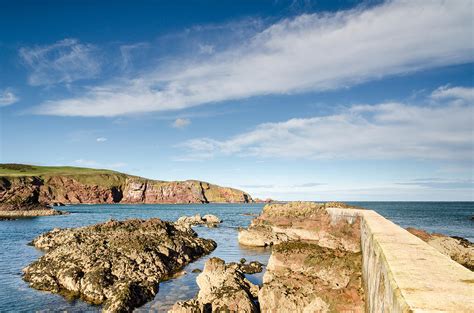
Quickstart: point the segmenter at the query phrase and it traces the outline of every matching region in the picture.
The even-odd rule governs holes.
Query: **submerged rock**
[[[413,228],[406,228],[409,232],[418,237],[443,254],[447,255],[453,260],[474,272],[474,244],[468,240],[458,237],[451,237],[436,233],[430,234],[422,230],[417,229]]]
[[[258,312],[258,307],[254,301],[258,293],[258,287],[246,279],[244,274],[239,268],[238,263],[233,263],[227,264],[222,260],[218,258],[211,258],[206,263],[203,272],[197,276],[196,280],[200,290],[196,298],[186,301],[178,301],[169,312],[176,313],[215,312]]]
[[[54,229],[34,239],[32,243],[35,247],[47,251],[44,255],[24,269],[23,278],[34,288],[80,298],[90,303],[103,305],[103,310],[109,312],[129,312],[153,298],[158,290],[158,283],[168,278],[193,260],[214,250],[216,246],[215,241],[199,238],[191,228],[180,229],[172,223],[155,218],[147,220],[134,219],[123,221],[109,221],[105,223],[73,229]]]

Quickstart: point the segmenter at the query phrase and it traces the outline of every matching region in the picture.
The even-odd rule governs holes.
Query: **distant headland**
[[[197,180],[175,181],[166,181],[154,180],[109,170],[76,167],[42,166],[19,164],[0,164],[0,212],[13,211],[37,211],[49,206],[59,206],[65,204],[110,204],[114,203],[153,204],[226,203],[245,203],[254,202],[251,196],[246,192],[232,188],[220,186]]]

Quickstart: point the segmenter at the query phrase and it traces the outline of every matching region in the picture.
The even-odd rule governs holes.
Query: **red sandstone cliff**
[[[86,203],[90,204],[107,203],[145,203],[150,204],[161,203],[244,203],[253,201],[250,195],[237,189],[222,187],[204,182],[192,180],[170,182],[151,180],[119,173],[106,173],[108,174],[60,175],[22,176],[0,176],[0,204],[20,207],[26,204],[51,204],[58,203],[71,204]]]

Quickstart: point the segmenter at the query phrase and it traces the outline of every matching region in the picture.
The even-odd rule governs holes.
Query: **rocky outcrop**
[[[36,207],[31,209],[25,210],[0,210],[0,220],[6,220],[25,217],[49,216],[58,215],[62,215],[69,214],[69,213],[52,209],[53,208],[44,207],[46,208],[40,207]]]
[[[45,251],[44,255],[24,269],[23,278],[34,288],[79,298],[91,303],[102,304],[105,312],[128,312],[152,299],[157,292],[159,282],[167,278],[193,260],[214,250],[216,246],[215,241],[199,238],[191,228],[178,228],[172,223],[154,219],[146,220],[111,221],[91,226],[73,229],[55,229],[36,238],[32,243],[36,247]]]
[[[269,246],[292,240],[298,240],[311,241],[320,246],[335,249],[340,249],[355,252],[360,252],[360,229],[358,219],[352,225],[344,220],[334,222],[326,210],[326,204],[310,202],[290,202],[283,204],[269,204],[264,207],[261,215],[254,219],[248,229],[240,230],[238,238],[240,244],[251,246]]]
[[[321,247],[316,244],[297,241],[289,241],[274,246],[264,277],[264,283],[258,295],[261,312],[364,312],[364,306],[362,280],[362,260],[360,252],[356,253],[344,250]]]
[[[474,272],[474,244],[467,240],[462,238],[456,237],[451,237],[436,233],[430,234],[422,230],[417,229],[413,228],[406,228],[409,232],[418,237],[436,249],[440,252],[448,256],[453,260]]]
[[[208,227],[217,227],[222,221],[216,216],[211,214],[207,214],[201,217],[200,213],[193,216],[183,216],[178,219],[175,223],[175,224],[182,225],[190,227],[190,226],[203,225],[207,226]]]
[[[227,264],[222,260],[218,258],[211,258],[206,263],[203,272],[198,275],[196,280],[200,289],[196,298],[186,301],[177,302],[169,312],[178,313],[211,312],[258,312],[258,307],[255,302],[259,288],[246,279],[238,264],[234,263]]]
[[[39,201],[41,182],[39,179],[32,177],[22,177],[14,178],[13,181],[0,176],[0,217],[3,219],[19,217],[45,216],[67,214],[65,213],[54,209]]]
[[[214,185],[204,182],[192,180],[167,182],[147,179],[114,172],[96,174],[92,173],[51,175],[47,174],[38,176],[0,176],[0,204],[11,203],[31,203],[42,205],[55,203],[72,204],[85,203],[89,204],[102,203],[145,203],[149,204],[162,203],[239,203],[253,202],[251,196],[241,190]]]
[[[349,219],[336,219],[327,212],[327,204],[321,204],[310,202],[291,202],[283,204],[269,204],[264,207],[261,215],[254,219],[248,229],[241,230],[239,234],[239,242],[244,245],[257,246],[272,246],[272,253],[264,277],[264,283],[259,292],[258,298],[261,312],[364,312],[364,296],[362,284],[362,263],[360,237],[360,222],[359,218]],[[338,203],[329,203],[330,208],[339,207],[349,209],[349,206]]]

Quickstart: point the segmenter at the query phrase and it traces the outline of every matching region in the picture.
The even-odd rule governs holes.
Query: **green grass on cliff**
[[[12,178],[30,176],[40,177],[46,181],[55,177],[65,177],[73,179],[87,185],[96,185],[104,187],[119,187],[123,185],[127,177],[135,177],[133,176],[110,170],[75,167],[67,166],[42,166],[18,164],[0,164],[0,176]],[[142,178],[136,177],[137,180]]]
[[[66,166],[42,166],[19,164],[0,164],[0,176],[42,176],[65,175],[69,176],[72,175],[84,175],[113,174],[121,174],[121,173],[109,170],[101,169],[96,169],[76,167]]]

